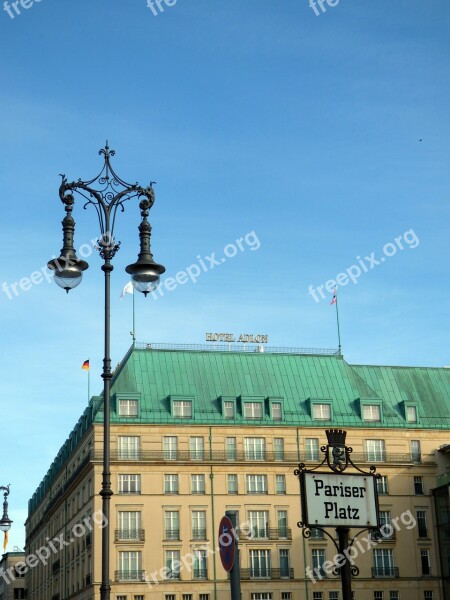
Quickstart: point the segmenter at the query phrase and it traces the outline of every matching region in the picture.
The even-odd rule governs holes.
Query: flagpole
[[[90,398],[90,359],[88,359],[89,361],[88,378],[88,404],[89,406]]]
[[[339,318],[338,303],[338,299],[337,288],[336,288],[335,292],[335,296],[336,302],[335,300],[336,310],[337,325],[338,337],[338,344],[339,354],[341,354],[341,344],[340,327]]]
[[[132,333],[133,347],[135,344],[136,339],[135,320],[135,297],[134,288],[132,293],[133,299],[133,324]]]

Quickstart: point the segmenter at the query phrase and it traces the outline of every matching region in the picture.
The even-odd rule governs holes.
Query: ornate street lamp
[[[8,513],[8,503],[7,498],[10,492],[10,484],[6,486],[0,486],[0,490],[4,491],[3,515],[0,521],[0,531],[7,532],[10,530],[13,521],[9,518]]]
[[[118,176],[112,168],[110,160],[115,153],[107,144],[98,153],[104,157],[104,164],[99,174],[93,180],[69,182],[63,174],[59,195],[65,207],[66,215],[62,222],[63,228],[63,246],[60,257],[49,261],[48,266],[54,273],[55,282],[68,292],[81,282],[83,272],[88,268],[88,263],[77,258],[74,246],[75,221],[72,216],[76,193],[85,200],[84,208],[91,204],[96,210],[100,228],[100,237],[96,248],[103,260],[102,268],[105,278],[105,324],[103,369],[102,376],[104,383],[104,435],[102,489],[100,493],[102,497],[102,508],[106,524],[102,531],[102,582],[100,588],[101,600],[110,600],[111,589],[109,576],[110,500],[113,493],[111,489],[110,456],[110,383],[112,378],[110,352],[110,275],[113,269],[112,260],[121,245],[114,238],[114,229],[117,210],[124,211],[124,203],[133,198],[138,198],[142,221],[139,227],[140,251],[137,262],[125,268],[131,276],[133,286],[146,295],[158,286],[161,274],[165,273],[165,267],[154,262],[150,247],[151,226],[147,218],[155,199],[152,181],[147,188],[127,183]]]

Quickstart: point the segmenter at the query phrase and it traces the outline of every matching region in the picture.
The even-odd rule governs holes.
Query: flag
[[[6,548],[8,543],[8,532],[6,532],[8,531],[4,532],[4,542],[3,546],[4,552],[6,552]]]
[[[126,294],[134,294],[134,289],[133,285],[131,281],[129,281],[124,287],[121,293],[120,298],[121,299],[123,299]]]
[[[84,361],[84,362],[81,368],[81,369],[89,371],[90,367],[90,365],[89,360],[88,360]]]
[[[337,290],[335,289],[332,300],[331,299],[330,305],[332,305],[336,303],[337,299]]]

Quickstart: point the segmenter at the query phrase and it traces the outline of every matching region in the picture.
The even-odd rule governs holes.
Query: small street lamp
[[[102,488],[100,492],[102,499],[102,508],[106,525],[102,530],[102,580],[100,588],[101,600],[110,600],[111,587],[109,574],[110,500],[113,493],[111,489],[110,456],[110,384],[112,377],[110,351],[110,275],[114,267],[111,262],[121,244],[114,239],[114,227],[118,208],[123,212],[125,202],[134,198],[138,198],[141,215],[141,222],[139,227],[140,249],[137,261],[126,268],[126,272],[130,274],[134,288],[146,295],[158,286],[161,275],[165,272],[165,267],[154,262],[150,247],[151,226],[147,219],[155,198],[152,182],[145,189],[137,184],[128,184],[116,174],[111,165],[110,160],[115,153],[107,144],[98,152],[105,158],[101,172],[93,179],[85,181],[80,180],[69,182],[64,174],[58,193],[65,208],[66,214],[62,222],[63,230],[63,246],[60,257],[48,261],[48,268],[53,271],[55,282],[67,292],[81,284],[83,272],[88,269],[88,263],[78,258],[74,246],[75,222],[72,215],[76,193],[84,199],[84,209],[89,205],[93,206],[97,214],[100,228],[100,237],[96,248],[103,260],[101,268],[104,273],[105,284],[104,293],[105,312],[104,355],[102,377],[104,381],[104,430]]]
[[[4,491],[3,515],[0,521],[0,531],[7,532],[10,530],[13,521],[9,518],[8,513],[8,503],[7,498],[10,492],[10,484],[7,486],[0,486],[0,490]]]

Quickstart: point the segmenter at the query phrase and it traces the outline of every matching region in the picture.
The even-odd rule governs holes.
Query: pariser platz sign
[[[302,511],[303,522],[308,526],[331,527],[371,528],[380,528],[379,511],[376,478],[372,475],[303,471],[300,476]]]

